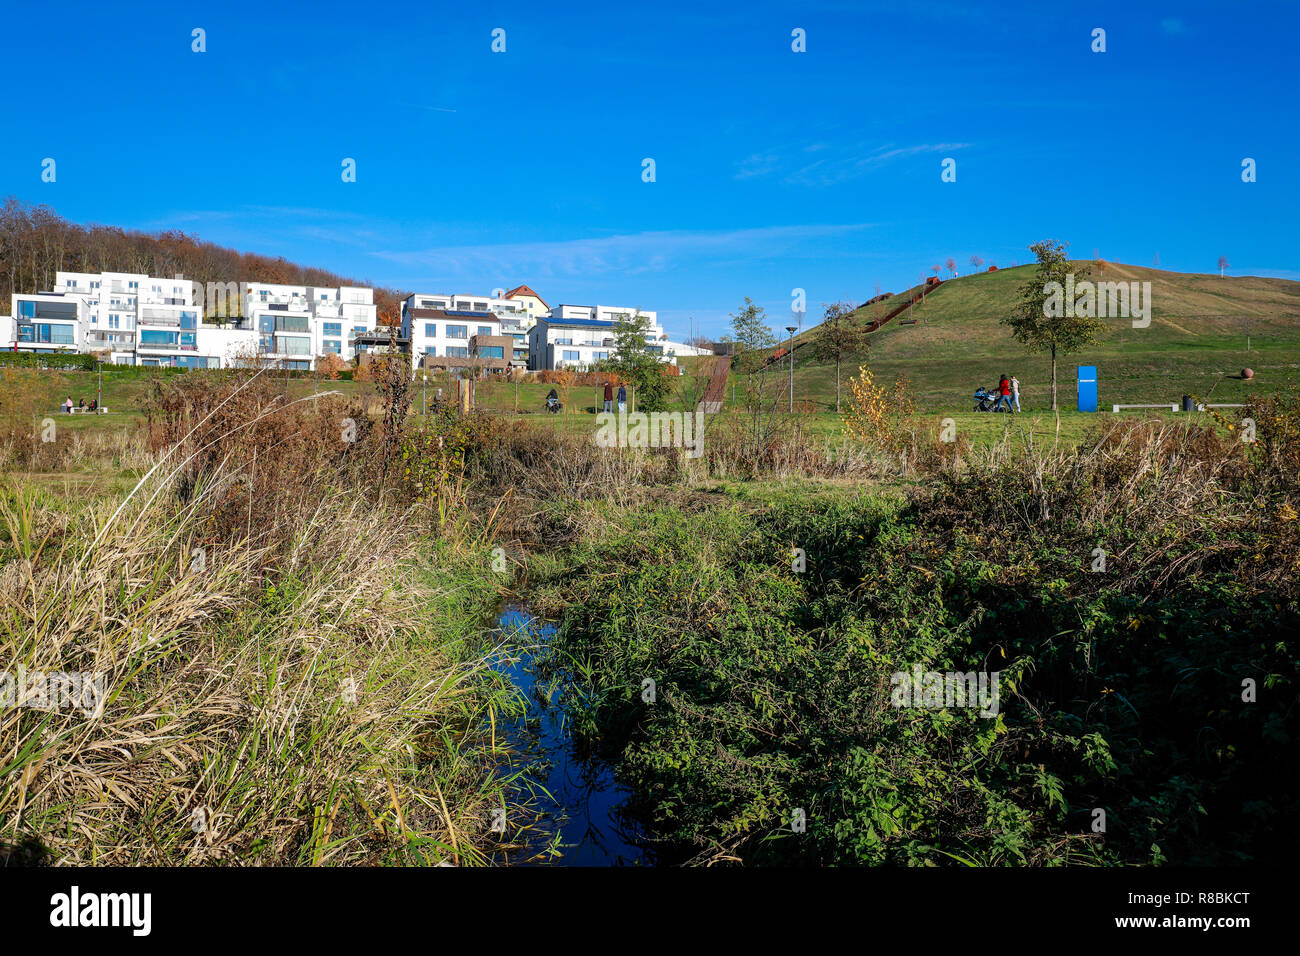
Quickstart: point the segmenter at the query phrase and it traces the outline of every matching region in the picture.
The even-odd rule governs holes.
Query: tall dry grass
[[[490,810],[509,801],[510,781],[497,773],[501,747],[490,728],[519,702],[491,667],[498,651],[480,638],[482,615],[495,599],[496,583],[470,553],[421,537],[412,511],[357,478],[367,473],[365,438],[347,448],[314,445],[314,436],[335,434],[335,408],[309,401],[290,411],[245,379],[175,406],[174,431],[120,450],[120,460],[144,474],[129,494],[68,507],[29,476],[0,475],[0,670],[15,674],[84,673],[103,682],[97,707],[43,707],[34,699],[0,710],[0,860],[96,865],[480,863],[488,859]],[[71,462],[90,454],[90,447],[72,443],[63,452]]]

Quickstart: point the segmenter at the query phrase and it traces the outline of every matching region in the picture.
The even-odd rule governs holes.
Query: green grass
[[[1098,365],[1101,405],[1178,401],[1183,394],[1220,402],[1243,402],[1261,391],[1272,392],[1300,381],[1300,282],[1268,278],[1224,278],[1173,273],[1109,263],[1104,273],[1093,268],[1093,280],[1152,282],[1152,319],[1150,327],[1136,330],[1127,319],[1109,319],[1108,331],[1100,345],[1058,360],[1059,402],[1064,409],[1075,406],[1075,365]],[[904,375],[913,383],[919,407],[927,412],[969,409],[976,386],[993,384],[1001,373],[1015,374],[1022,382],[1022,405],[1028,410],[1050,409],[1050,361],[1046,356],[1026,353],[998,320],[1016,307],[1019,287],[1033,276],[1034,266],[1021,267],[948,280],[911,311],[918,324],[903,326],[897,318],[870,336],[870,356],[846,362],[841,374],[847,380],[865,359],[881,381]],[[835,367],[802,352],[795,363],[795,398],[834,407]],[[858,311],[863,320],[883,314],[917,290]],[[1236,377],[1244,366],[1257,372],[1250,382]],[[809,341],[816,333],[808,329],[795,342]],[[768,374],[785,374],[789,365],[779,365]]]

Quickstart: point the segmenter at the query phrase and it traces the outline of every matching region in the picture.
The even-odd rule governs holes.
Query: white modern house
[[[614,331],[617,324],[639,314],[649,322],[646,332],[646,350],[663,361],[675,365],[679,356],[709,354],[704,350],[673,341],[657,322],[657,313],[622,307],[559,305],[552,309],[549,317],[539,319],[530,335],[530,367],[537,370],[567,368],[585,370],[600,362],[614,357],[615,347]]]
[[[256,334],[256,349],[263,362],[289,369],[312,369],[318,357],[333,353],[349,363],[355,355],[354,338],[361,333],[376,329],[376,308],[371,287],[325,287],[297,286],[263,283],[248,283],[244,294],[243,314],[249,326]]]
[[[401,333],[403,339],[409,339],[413,365],[418,365],[425,356],[432,358],[469,359],[475,355],[472,349],[473,340],[479,336],[487,338],[502,335],[502,318],[488,310],[467,310],[447,307],[458,303],[446,297],[413,295],[403,301]],[[514,356],[506,356],[502,346],[502,355],[490,357],[512,361]],[[438,307],[432,303],[443,301],[449,303]]]
[[[123,273],[93,274],[58,272],[53,291],[13,294],[13,327],[0,322],[0,347],[17,351],[105,353],[114,364],[195,368],[216,368],[259,361],[297,370],[313,368],[317,357],[333,351],[346,361],[353,357],[352,336],[376,327],[372,289],[348,287],[336,289],[260,284],[248,284],[241,317],[226,319],[220,324],[204,324],[193,281]]]
[[[511,355],[503,356],[512,367],[529,368],[529,333],[535,321],[531,301],[512,298],[508,295],[413,294],[402,302],[402,327],[404,337],[410,332],[412,353],[416,356],[429,355],[444,357],[460,355],[456,350],[467,347],[467,343],[460,340],[458,322],[437,319],[428,313],[435,311],[447,312],[454,318],[458,317],[477,327],[476,318],[490,316],[496,322],[491,333],[475,331],[471,334],[500,335],[513,339]],[[457,335],[451,336],[440,334],[439,327],[451,325]],[[423,334],[426,326],[433,330],[432,334]]]

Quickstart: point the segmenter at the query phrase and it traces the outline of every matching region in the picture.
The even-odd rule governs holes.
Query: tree
[[[337,380],[340,372],[344,370],[345,364],[339,355],[331,352],[317,359],[316,366],[318,377],[324,380]]]
[[[742,375],[746,409],[752,418],[755,431],[755,451],[762,441],[762,405],[765,380],[764,373],[766,360],[777,340],[765,321],[765,310],[746,296],[743,307],[731,316],[733,351],[732,368]]]
[[[973,270],[979,270],[983,264],[982,258],[978,255],[972,255],[969,260]]]
[[[869,338],[864,325],[850,321],[855,308],[852,302],[841,301],[829,304],[824,303],[824,319],[815,332],[814,353],[819,360],[834,360],[836,368],[836,395],[835,410],[838,415],[841,410],[841,367],[843,358],[857,354],[869,348]]]
[[[1029,350],[1050,352],[1052,371],[1052,409],[1057,411],[1057,356],[1074,353],[1097,341],[1106,325],[1095,317],[1095,293],[1090,302],[1082,296],[1075,302],[1066,302],[1063,298],[1068,275],[1073,274],[1075,282],[1085,279],[1090,273],[1086,267],[1072,269],[1067,257],[1067,245],[1051,240],[1044,240],[1028,246],[1039,262],[1035,277],[1020,288],[1020,305],[1010,316],[1002,317],[1001,322],[1010,327],[1013,337]]]
[[[1225,270],[1230,266],[1226,256],[1220,256],[1218,263],[1220,270],[1221,277],[1224,277]]]
[[[955,269],[956,263],[954,258],[950,256],[945,260],[945,265],[951,276],[955,276]]]
[[[633,385],[636,390],[638,411],[659,411],[666,406],[671,384],[664,376],[659,358],[647,349],[647,337],[650,327],[649,319],[638,312],[630,316],[620,316],[615,323],[613,354],[607,364],[608,368],[616,372]]]

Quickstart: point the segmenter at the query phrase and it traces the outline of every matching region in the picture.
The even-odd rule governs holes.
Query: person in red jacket
[[[1004,373],[1001,377],[998,388],[999,396],[997,404],[995,406],[995,411],[1001,408],[1002,404],[1005,403],[1007,412],[1011,413],[1013,411],[1011,401],[1011,387],[1009,377]]]
[[[604,384],[603,396],[604,400],[604,412],[608,413],[612,412],[613,396],[613,387],[611,382],[607,381]]]

